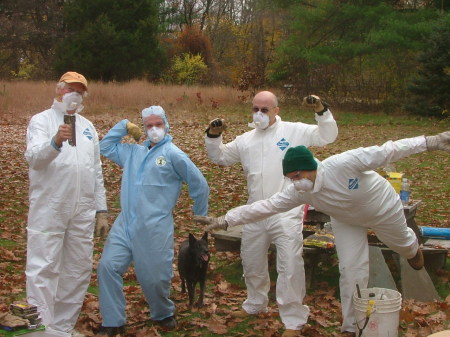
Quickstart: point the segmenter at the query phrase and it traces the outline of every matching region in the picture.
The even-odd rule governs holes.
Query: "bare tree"
[[[0,55],[0,76],[7,77],[12,73],[19,74],[22,67],[26,64],[30,65],[29,76],[42,77],[48,76],[51,72],[51,68],[55,43],[60,39],[63,34],[63,0],[3,0],[0,9],[0,25],[2,29],[0,33],[0,46],[2,51]],[[7,67],[7,71],[3,70]]]

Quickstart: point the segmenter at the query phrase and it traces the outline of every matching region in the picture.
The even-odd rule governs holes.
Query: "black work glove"
[[[213,138],[218,138],[227,127],[227,126],[224,119],[216,118],[210,122],[208,127],[205,132],[206,132],[208,137]]]
[[[328,110],[330,106],[327,102],[323,101],[319,96],[314,95],[310,95],[303,98],[303,105],[308,106],[306,107],[314,109],[315,113],[316,113],[321,116],[324,112]]]

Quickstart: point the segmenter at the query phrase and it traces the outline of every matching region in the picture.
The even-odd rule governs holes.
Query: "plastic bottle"
[[[400,192],[400,198],[402,202],[403,205],[408,205],[410,198],[410,184],[407,178],[403,178],[402,181]]]

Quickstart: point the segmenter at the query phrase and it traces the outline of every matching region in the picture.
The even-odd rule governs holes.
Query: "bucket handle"
[[[362,328],[359,327],[358,321],[356,321],[356,325],[359,333],[357,337],[361,337],[362,334],[367,325],[371,315],[372,315],[372,313],[376,312],[376,309],[374,309],[375,304],[375,300],[370,300],[369,299],[366,313],[366,317],[364,320],[364,324]]]

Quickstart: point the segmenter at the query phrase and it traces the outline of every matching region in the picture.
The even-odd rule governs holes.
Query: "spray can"
[[[64,118],[64,123],[69,125],[71,126],[72,134],[72,139],[69,139],[68,142],[71,146],[76,146],[76,116],[74,115],[66,115],[65,113]]]

